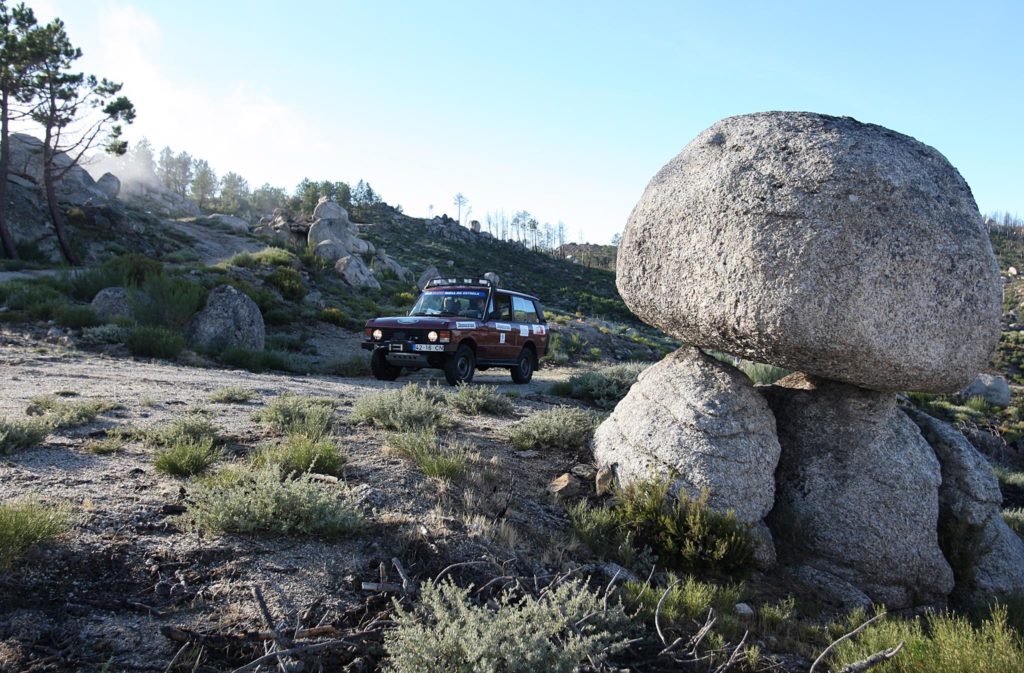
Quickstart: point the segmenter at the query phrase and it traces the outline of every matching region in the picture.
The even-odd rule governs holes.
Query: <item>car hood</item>
[[[469,323],[470,319],[453,317],[398,316],[396,317],[382,317],[369,320],[366,324],[366,328],[413,329],[454,329],[457,321]]]

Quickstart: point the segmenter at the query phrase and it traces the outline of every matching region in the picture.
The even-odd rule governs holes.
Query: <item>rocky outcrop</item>
[[[119,178],[110,172],[105,172],[96,182],[96,188],[100,190],[109,200],[115,199],[119,196],[121,188],[121,182]]]
[[[939,530],[948,538],[949,554],[955,557],[954,568],[957,572],[957,590],[969,601],[986,602],[995,595],[1024,592],[1024,542],[1010,529],[1001,516],[1002,495],[996,478],[985,458],[953,427],[918,410],[906,409],[906,413],[917,425],[935,453],[941,466],[942,483],[939,492],[940,514]]]
[[[229,228],[236,233],[248,233],[250,228],[249,222],[244,219],[233,215],[221,213],[209,215],[209,219],[213,220]]]
[[[776,477],[776,501],[768,522],[780,548],[780,561],[791,567],[807,566],[857,588],[875,602],[898,609],[920,603],[942,603],[954,586],[953,573],[938,545],[940,464],[913,422],[898,407],[894,395],[795,374],[763,390],[775,415],[781,451]]]
[[[436,277],[440,276],[440,273],[435,266],[432,265],[427,267],[419,277],[417,281],[417,287],[422,291],[426,286],[427,282]]]
[[[105,204],[111,200],[103,189],[98,188],[96,183],[85,169],[77,165],[65,153],[57,153],[53,160],[56,171],[61,175],[56,184],[57,195],[61,201],[78,206],[89,204]],[[19,180],[22,186],[32,186],[42,190],[44,182],[43,142],[31,135],[15,133],[10,136],[10,179]]]
[[[1005,377],[982,372],[965,388],[959,393],[962,399],[966,400],[976,396],[980,397],[989,405],[1001,408],[1005,408],[1009,406],[1011,399],[1011,392]]]
[[[654,177],[629,219],[619,248],[617,284],[624,300],[637,315],[687,343],[883,391],[918,390],[955,393],[985,367],[1000,335],[1001,283],[988,236],[967,183],[939,152],[915,140],[881,127],[819,114],[770,112],[723,119],[702,133]]]
[[[672,494],[682,492],[694,500],[707,492],[709,506],[718,511],[734,511],[738,521],[751,527],[758,542],[758,560],[762,566],[772,566],[775,556],[770,534],[762,522],[774,504],[774,475],[780,452],[773,415],[748,378],[739,371],[689,347],[684,347],[643,372],[634,386],[595,433],[593,445],[597,466],[612,466],[621,485],[644,480],[670,480]]]
[[[92,308],[98,319],[105,322],[113,321],[118,318],[132,318],[132,311],[128,291],[121,287],[109,287],[101,290],[96,294],[91,303]]]
[[[348,284],[354,287],[368,287],[372,289],[380,289],[380,283],[373,277],[372,272],[358,256],[354,255],[348,255],[337,260],[334,266],[334,271]]]
[[[320,199],[314,211],[314,219],[309,226],[306,238],[307,245],[313,248],[316,256],[335,266],[335,270],[348,284],[358,287],[380,288],[380,284],[373,274],[377,271],[394,275],[400,279],[407,279],[411,274],[399,263],[374,247],[372,243],[359,237],[357,229],[350,221],[346,210],[339,204],[324,197]],[[369,267],[359,256],[372,256],[373,268]]]
[[[221,285],[210,291],[205,307],[190,320],[186,333],[189,345],[198,351],[216,353],[228,348],[239,348],[252,351],[263,351],[265,343],[265,325],[259,308],[251,298],[231,286]]]

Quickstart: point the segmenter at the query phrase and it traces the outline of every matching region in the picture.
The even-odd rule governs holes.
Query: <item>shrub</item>
[[[154,459],[154,465],[157,470],[169,475],[182,477],[195,475],[203,472],[217,459],[219,452],[215,449],[213,440],[209,436],[199,439],[183,439],[171,444],[165,449],[157,453]]]
[[[0,503],[0,571],[4,570],[30,547],[58,536],[67,531],[71,525],[71,510],[65,505],[51,506],[45,505],[31,498]]]
[[[255,391],[236,386],[220,388],[214,391],[209,398],[210,402],[228,404],[228,403],[243,404],[250,402],[259,398],[260,394]]]
[[[207,294],[206,288],[189,280],[158,275],[149,278],[138,288],[129,292],[129,302],[136,320],[142,325],[180,331],[184,328],[192,316],[204,306]]]
[[[286,434],[301,434],[313,440],[317,440],[331,434],[334,424],[334,411],[337,405],[335,401],[326,398],[285,394],[274,397],[265,408],[253,413],[253,419],[269,429]]]
[[[743,360],[740,365],[740,368],[751,380],[755,384],[772,384],[790,374],[790,371],[773,365],[751,362]]]
[[[349,417],[350,423],[366,423],[379,427],[403,432],[423,429],[451,426],[451,421],[446,417],[443,407],[438,403],[443,399],[444,393],[426,388],[411,383],[399,389],[389,390],[365,395],[357,400]]]
[[[457,392],[448,395],[447,400],[451,406],[464,413],[472,415],[486,414],[502,416],[512,415],[514,408],[513,404],[494,388],[480,385],[474,386],[466,384],[459,384]]]
[[[52,425],[42,419],[35,418],[31,419],[17,419],[11,420],[4,418],[0,418],[0,455],[7,454],[33,446],[41,442],[49,433]]]
[[[555,383],[551,389],[552,394],[575,398],[589,402],[602,409],[612,409],[628,392],[646,366],[641,364],[631,363],[608,366],[594,371],[571,376],[568,381]]]
[[[55,318],[58,312],[68,304],[67,300],[59,291],[48,285],[38,282],[17,281],[3,285],[0,294],[9,310],[30,319],[39,320],[49,320]]]
[[[701,581],[689,575],[681,578],[670,572],[665,581],[665,586],[655,586],[648,582],[630,581],[624,584],[625,603],[636,616],[643,621],[653,623],[655,612],[660,601],[659,623],[664,627],[684,628],[691,626],[695,620],[704,620],[713,608],[721,621],[724,616],[732,615],[734,605],[741,599],[741,585],[733,584],[720,585]]]
[[[696,500],[684,496],[670,497],[668,481],[634,482],[619,493],[617,506],[607,510],[593,509],[581,502],[569,510],[576,536],[597,555],[631,565],[644,558],[648,551],[654,553],[662,566],[683,570],[728,574],[747,571],[752,567],[754,544],[748,529],[736,520],[733,513],[718,513],[707,506],[707,494]]]
[[[1010,508],[1002,510],[1002,517],[1009,527],[1020,536],[1024,539],[1024,508]]]
[[[207,418],[199,413],[189,413],[170,422],[150,429],[143,434],[148,445],[158,447],[172,447],[184,444],[197,444],[206,443],[215,444],[220,441],[219,429]]]
[[[981,395],[975,395],[966,400],[963,406],[964,406],[972,411],[979,413],[986,413],[989,409],[989,405]]]
[[[585,448],[598,424],[595,414],[583,410],[567,407],[557,407],[552,409],[538,412],[510,427],[506,433],[507,438],[514,447],[521,450],[533,449],[562,450],[581,450]]]
[[[606,605],[601,596],[593,593],[582,583],[572,582],[547,591],[539,598],[506,592],[495,601],[495,609],[470,602],[471,588],[460,588],[449,580],[441,583],[427,582],[423,585],[419,602],[409,611],[396,602],[395,627],[385,633],[385,649],[390,658],[384,670],[393,673],[532,673],[543,670],[549,673],[574,673],[590,662],[597,669],[605,657],[626,647],[629,619],[620,605]]]
[[[249,533],[316,535],[328,538],[342,538],[361,528],[362,518],[359,508],[334,485],[326,485],[316,481],[307,474],[283,477],[277,468],[248,469],[239,467],[229,467],[197,482],[191,490],[189,516],[194,527],[211,532],[251,534]]]
[[[302,281],[301,273],[289,267],[278,267],[265,278],[265,282],[277,289],[285,299],[297,302],[305,298],[308,291]]]
[[[30,413],[45,414],[45,419],[52,428],[65,428],[78,426],[92,422],[99,415],[114,410],[124,408],[120,404],[101,399],[85,400],[66,400],[57,395],[48,395],[32,398],[29,409]]]
[[[449,439],[439,442],[433,429],[422,429],[414,431],[390,435],[386,445],[387,449],[404,457],[415,463],[425,475],[445,481],[458,480],[465,475],[469,451],[465,445]]]
[[[309,472],[333,475],[339,474],[347,461],[346,457],[331,439],[322,437],[314,439],[307,435],[299,433],[289,434],[284,443],[262,447],[253,457],[253,464],[259,466],[277,466],[283,475],[300,474]]]
[[[363,355],[353,355],[343,360],[339,360],[329,364],[325,369],[325,373],[337,376],[346,377],[358,377],[370,375],[370,367],[369,358]]]
[[[86,442],[84,446],[85,451],[98,455],[106,455],[119,452],[124,448],[125,440],[123,436],[117,435],[111,435],[101,439],[92,439]]]
[[[113,324],[106,324],[93,327],[85,327],[82,331],[80,338],[83,343],[93,345],[125,343],[129,338],[132,331],[130,328],[121,325]]]
[[[991,616],[975,627],[966,618],[950,613],[941,613],[910,619],[886,616],[870,625],[855,638],[844,641],[835,648],[833,656],[834,670],[863,659],[878,651],[892,647],[901,642],[905,643],[902,652],[879,669],[895,673],[1000,673],[1020,669],[1024,658],[1024,640],[1007,624],[1007,611],[1003,605],[992,610]],[[862,613],[852,617],[848,623],[851,630],[856,626],[852,621],[862,618]]]
[[[344,328],[351,328],[359,325],[340,309],[333,307],[327,307],[321,310],[318,317],[322,321]]]
[[[59,325],[73,329],[79,329],[99,325],[101,321],[97,317],[92,307],[87,305],[64,305],[57,308],[55,318]]]
[[[75,272],[66,278],[65,282],[69,289],[69,294],[74,298],[81,301],[91,301],[100,290],[110,287],[125,287],[142,285],[145,281],[162,273],[162,266],[160,262],[137,254],[130,254],[111,258],[94,268]]]
[[[256,373],[273,370],[297,373],[306,373],[309,369],[308,363],[293,355],[272,350],[252,351],[237,347],[233,347],[224,350],[218,357],[219,362],[229,366],[247,370]]]
[[[165,359],[175,359],[185,347],[185,342],[182,335],[160,327],[144,326],[140,325],[132,329],[127,337],[126,344],[130,352],[135,356]]]

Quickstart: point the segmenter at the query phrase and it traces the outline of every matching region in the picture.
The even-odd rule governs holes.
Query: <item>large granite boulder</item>
[[[120,193],[121,187],[121,182],[119,178],[110,172],[105,172],[96,182],[96,188],[103,192],[106,197],[111,200],[116,199]]]
[[[899,408],[893,395],[794,373],[771,387],[762,387],[775,416],[782,451],[776,475],[776,501],[767,521],[776,540],[780,563],[796,570],[796,575],[833,576],[842,596],[850,596],[851,586],[873,601],[894,608],[943,603],[955,584],[952,571],[938,545],[940,464],[915,424]]]
[[[313,213],[314,217],[323,220],[335,221],[346,227],[351,227],[348,214],[344,207],[334,201],[329,200],[327,197],[321,197],[316,206]]]
[[[724,119],[702,133],[654,177],[630,217],[619,248],[616,282],[624,300],[639,317],[687,343],[883,391],[914,390],[955,393],[984,368],[1000,336],[1001,290],[999,272],[985,228],[968,184],[939,152],[907,136],[853,119],[796,112],[768,112]]]
[[[1002,495],[996,478],[988,462],[961,433],[948,424],[915,409],[905,409],[906,413],[918,426],[935,453],[941,466],[942,483],[939,490],[940,528],[952,548],[946,552],[958,556],[953,566],[957,573],[957,592],[969,601],[988,602],[994,595],[1024,592],[1024,542],[1010,529],[1001,516]]]
[[[644,371],[611,415],[598,427],[592,443],[598,467],[612,466],[621,485],[649,479],[670,479],[673,493],[683,492],[694,500],[707,491],[709,506],[719,511],[734,510],[737,520],[750,526],[758,543],[758,560],[762,566],[770,566],[775,560],[770,534],[762,521],[774,505],[774,475],[780,452],[774,417],[766,402],[743,373],[692,348],[683,347]]]
[[[335,273],[339,276],[350,286],[359,288],[366,287],[373,289],[380,289],[380,285],[370,268],[356,255],[347,255],[337,260],[334,267]]]
[[[260,309],[250,297],[231,286],[221,285],[210,291],[205,307],[191,319],[186,330],[187,339],[190,346],[199,351],[215,353],[228,348],[239,348],[252,351],[263,351],[265,344],[265,325]]]
[[[105,322],[112,321],[118,318],[132,318],[132,310],[128,290],[122,287],[109,287],[101,290],[97,293],[91,302],[92,309],[98,319]]]
[[[110,200],[108,194],[100,188],[86,170],[77,164],[66,153],[60,152],[53,157],[53,162],[59,176],[54,188],[59,199],[77,206],[83,206],[89,204],[107,204]],[[11,133],[9,140],[10,156],[9,179],[13,177],[23,186],[33,185],[41,190],[44,183],[44,146],[41,140],[30,135],[21,133]]]
[[[249,222],[242,218],[233,215],[221,213],[217,213],[209,216],[209,218],[229,228],[236,233],[248,233],[250,228]]]

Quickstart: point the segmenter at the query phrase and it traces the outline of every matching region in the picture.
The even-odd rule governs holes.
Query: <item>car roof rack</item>
[[[479,277],[468,278],[458,277],[435,277],[426,282],[425,289],[453,286],[466,286],[495,287],[493,283],[488,279]]]

